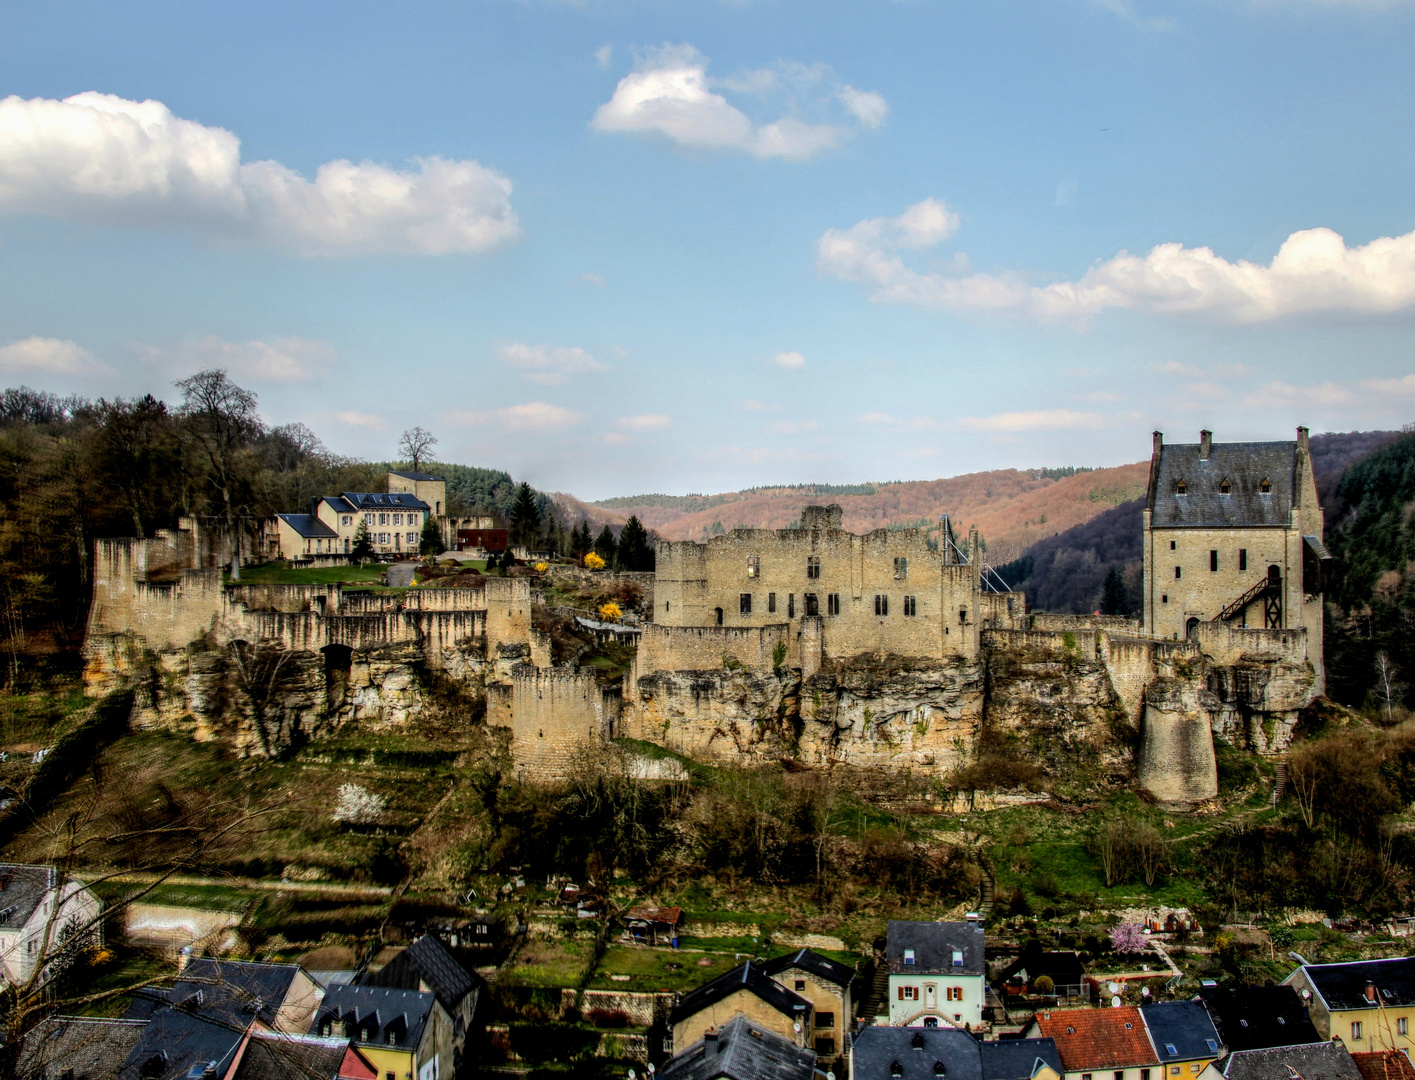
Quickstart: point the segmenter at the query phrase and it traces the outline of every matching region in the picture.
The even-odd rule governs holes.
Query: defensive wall
[[[601,687],[592,671],[569,668],[540,668],[521,664],[513,671],[511,689],[512,752],[518,778],[531,782],[564,779],[573,769],[577,758],[589,748],[618,736],[620,688]]]

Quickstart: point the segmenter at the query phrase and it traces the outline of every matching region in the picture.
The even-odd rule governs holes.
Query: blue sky
[[[218,363],[257,392],[270,422],[305,421],[337,452],[388,458],[402,429],[420,423],[440,436],[439,454],[591,498],[645,491],[707,491],[778,481],[932,478],[991,467],[1118,463],[1146,457],[1151,428],[1188,441],[1205,425],[1221,439],[1287,437],[1299,422],[1317,431],[1399,426],[1415,415],[1415,64],[1415,3],[1348,0],[888,0],[884,2],[492,2],[315,5],[283,4],[5,4],[0,71],[0,380],[92,396],[172,393],[172,379]]]

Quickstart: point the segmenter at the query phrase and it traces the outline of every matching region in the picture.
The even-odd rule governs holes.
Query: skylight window
[[[1206,1043],[1210,1051],[1217,1054],[1218,1046],[1216,1040],[1208,1039]]]
[[[954,949],[952,952],[952,966],[957,967],[962,967],[964,962],[963,959],[963,951]]]
[[[1178,1052],[1175,1045],[1166,1043],[1165,1048],[1167,1053],[1172,1056],[1177,1056]]]
[[[916,962],[915,949],[905,949],[903,955],[903,963],[907,965],[914,965]]]

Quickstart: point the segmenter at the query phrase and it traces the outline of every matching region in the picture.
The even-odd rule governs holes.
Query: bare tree
[[[1309,828],[1313,827],[1315,803],[1318,786],[1319,770],[1314,756],[1305,745],[1290,753],[1287,764],[1287,772],[1294,799],[1305,824]]]
[[[1387,723],[1393,722],[1393,708],[1402,700],[1404,687],[1397,677],[1399,670],[1384,649],[1375,654],[1375,676],[1376,680],[1373,693],[1384,712]]]
[[[1100,860],[1107,887],[1112,887],[1123,877],[1129,854],[1129,837],[1130,825],[1120,818],[1110,818],[1099,827],[1093,837],[1094,852]]]
[[[1148,822],[1142,822],[1135,825],[1131,833],[1130,847],[1142,873],[1147,886],[1153,886],[1156,878],[1164,865],[1167,849],[1165,842],[1158,829]]]
[[[399,452],[405,459],[410,461],[412,472],[421,471],[421,466],[439,440],[433,434],[420,426],[416,426],[402,433],[399,443]]]
[[[231,575],[233,580],[240,580],[240,551],[238,506],[244,481],[244,453],[263,428],[257,413],[256,395],[234,384],[223,369],[201,371],[174,384],[185,394],[181,413],[188,421],[187,428],[209,481],[220,495],[231,545]]]
[[[277,707],[280,694],[284,690],[290,674],[286,667],[293,654],[270,643],[252,644],[241,639],[229,643],[228,648],[237,682],[248,702],[253,725],[261,751],[267,757],[276,755],[282,748],[277,742],[280,733],[278,722],[273,723],[272,713]],[[288,733],[292,742],[295,732]]]

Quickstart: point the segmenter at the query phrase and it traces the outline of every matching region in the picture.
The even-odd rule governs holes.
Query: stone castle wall
[[[557,781],[568,775],[587,748],[618,735],[619,690],[600,687],[592,672],[568,668],[540,668],[524,665],[514,670],[511,692],[512,752],[518,778],[533,782]]]

